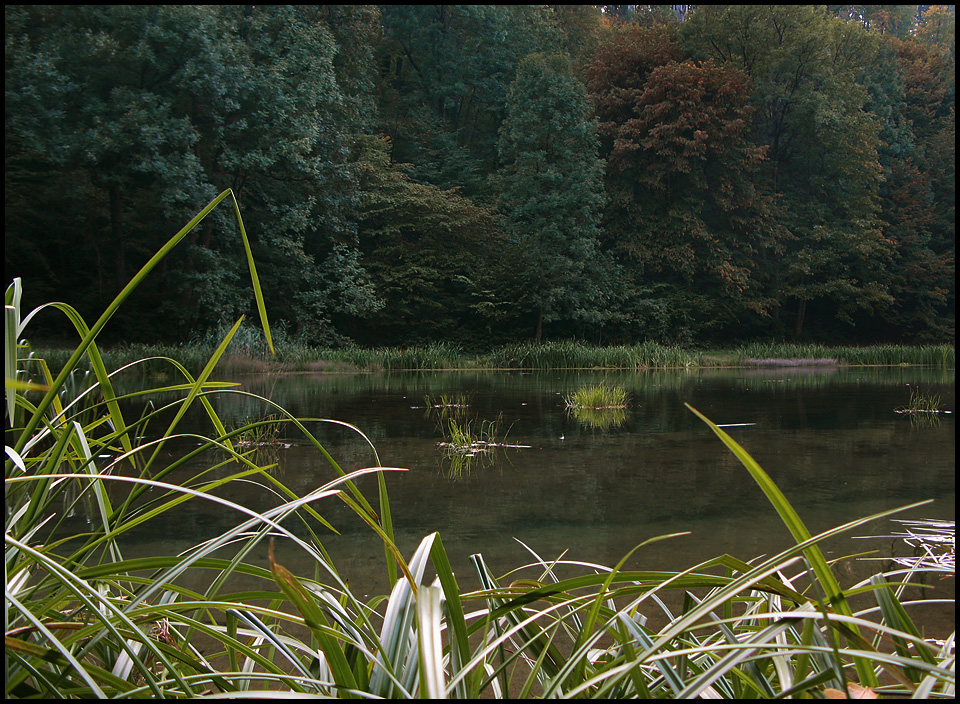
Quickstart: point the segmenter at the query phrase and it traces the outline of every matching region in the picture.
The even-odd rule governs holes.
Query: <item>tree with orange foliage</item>
[[[767,234],[766,205],[753,184],[765,150],[750,143],[752,117],[750,80],[743,71],[709,61],[698,63],[680,60],[680,50],[668,25],[646,29],[624,28],[603,46],[587,69],[588,84],[598,117],[607,161],[606,187],[610,198],[606,221],[606,240],[633,276],[634,285],[641,290],[655,290],[673,316],[676,335],[685,326],[703,332],[714,326],[743,324],[745,318],[765,313],[753,271]]]

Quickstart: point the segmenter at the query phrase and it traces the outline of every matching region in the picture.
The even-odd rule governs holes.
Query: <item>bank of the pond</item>
[[[299,371],[344,372],[402,370],[495,369],[547,370],[552,369],[647,369],[829,365],[872,366],[921,365],[955,368],[955,346],[946,344],[917,346],[891,344],[862,347],[782,343],[756,343],[725,350],[699,350],[648,342],[630,345],[597,346],[574,341],[511,344],[483,352],[469,352],[447,343],[371,349],[348,346],[338,348],[316,347],[280,342],[272,355],[262,340],[247,335],[243,341],[231,343],[220,365],[220,369],[235,372]],[[106,366],[115,369],[136,362],[141,370],[152,373],[175,370],[169,360],[176,359],[193,373],[200,372],[216,349],[212,344],[162,345],[126,344],[101,350]],[[63,365],[73,350],[52,348],[34,350],[33,355],[45,359],[55,374]]]

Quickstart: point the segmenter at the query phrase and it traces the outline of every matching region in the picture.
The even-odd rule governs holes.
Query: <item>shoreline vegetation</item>
[[[277,341],[272,355],[261,335],[241,329],[221,359],[220,371],[232,373],[306,372],[341,372],[346,373],[412,370],[523,370],[590,369],[636,370],[680,368],[738,368],[817,366],[927,366],[955,368],[955,346],[946,344],[917,346],[892,344],[859,347],[785,343],[756,343],[723,350],[700,350],[649,342],[631,345],[598,346],[578,341],[509,344],[486,352],[469,352],[447,342],[402,347],[367,349],[359,347],[324,348]],[[135,361],[145,374],[170,369],[165,359],[174,358],[192,372],[201,371],[216,347],[213,343],[196,342],[182,345],[158,345],[130,344],[101,348],[100,352],[108,369],[117,369]],[[32,351],[32,356],[44,359],[54,374],[62,368],[73,350],[59,347],[41,347]]]

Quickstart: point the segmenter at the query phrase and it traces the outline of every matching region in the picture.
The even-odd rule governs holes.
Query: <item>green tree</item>
[[[552,5],[554,21],[560,30],[562,44],[560,50],[570,56],[575,66],[579,67],[593,54],[597,47],[603,30],[603,15],[599,7],[594,5]]]
[[[56,291],[73,291],[81,307],[98,306],[112,297],[160,240],[155,223],[183,222],[214,195],[195,152],[198,135],[189,119],[180,114],[175,99],[178,87],[190,81],[205,65],[202,47],[207,36],[213,33],[207,12],[186,7],[7,7],[5,11],[7,44],[5,70],[5,110],[7,215],[6,234],[14,249],[7,254],[7,271],[36,275],[48,269]]]
[[[599,215],[603,202],[603,163],[597,155],[596,123],[590,119],[586,90],[572,72],[568,58],[558,55],[531,54],[520,63],[515,81],[510,88],[498,147],[502,166],[498,175],[499,205],[509,235],[518,246],[522,259],[515,263],[525,292],[518,304],[534,315],[534,338],[541,340],[544,323],[559,321],[601,322],[610,295],[609,266],[599,250]]]
[[[781,237],[765,268],[775,317],[786,308],[791,311],[793,336],[801,336],[813,310],[819,335],[832,325],[852,323],[854,314],[888,305],[891,299],[885,285],[884,263],[889,253],[878,218],[881,171],[878,154],[880,124],[878,119],[864,110],[868,92],[857,80],[876,54],[876,35],[864,31],[861,22],[839,20],[812,6],[702,6],[681,28],[682,45],[696,57],[730,63],[752,77],[755,140],[768,149],[760,189],[777,200]]]
[[[379,118],[379,79],[380,69],[377,59],[377,53],[383,41],[382,22],[379,8],[374,5],[317,5],[309,7],[316,16],[307,15],[314,22],[320,22],[329,30],[336,44],[333,66],[338,86],[344,98],[338,106],[342,113],[339,118],[342,128],[354,135],[370,134],[376,130]]]
[[[349,116],[333,62],[338,49],[330,32],[311,9],[288,6],[257,6],[253,8],[224,8],[236,28],[236,79],[229,87],[232,111],[213,124],[208,137],[209,171],[217,174],[218,185],[231,185],[238,193],[254,244],[268,303],[277,316],[290,322],[305,340],[330,343],[338,338],[330,323],[332,315],[376,310],[379,305],[368,279],[360,269],[355,222],[360,195],[351,148],[358,135],[344,119]]]
[[[351,18],[349,12],[288,6],[36,6],[7,8],[6,99],[7,172],[8,234],[16,244],[7,259],[17,274],[24,263],[56,273],[58,287],[70,288],[83,302],[112,294],[162,241],[223,188],[232,187],[239,197],[271,311],[311,340],[336,339],[329,320],[338,313],[375,310],[377,301],[359,263],[355,222],[359,196],[352,146],[359,132],[375,120],[372,76],[362,63],[372,55],[372,41],[356,37],[336,66],[337,46],[325,20],[336,21],[337,29],[375,25],[368,17]],[[232,317],[249,309],[251,302],[237,270],[236,238],[224,236],[230,218],[218,213],[192,234],[190,244],[165,264],[166,273],[140,292],[118,325],[133,337],[177,336],[178,329],[215,324],[200,311]],[[80,251],[70,262],[59,261],[61,249]]]
[[[918,25],[916,35],[919,40],[928,46],[935,47],[955,57],[955,18],[956,10],[954,5],[932,5],[924,7],[920,5],[922,11],[918,19]]]
[[[378,295],[384,302],[383,309],[365,319],[355,321],[348,329],[358,341],[379,346],[419,343],[440,339],[468,344],[486,343],[492,331],[489,324],[497,318],[498,309],[491,297],[491,274],[501,239],[492,210],[479,207],[455,191],[415,182],[407,174],[408,165],[391,163],[391,144],[388,137],[361,137],[361,184],[363,193],[360,232],[364,268],[370,271]]]
[[[918,13],[918,6],[904,5],[832,5],[827,8],[834,16],[842,19],[860,22],[864,28],[882,35],[906,38],[915,26]]]
[[[492,193],[486,178],[497,168],[497,133],[504,116],[507,92],[521,58],[534,51],[557,51],[567,38],[550,6],[514,5],[390,5],[382,7],[385,40],[380,53],[385,73],[381,109],[384,131],[392,137],[396,160],[413,165],[412,178],[447,189],[459,186],[467,197],[491,198]]]

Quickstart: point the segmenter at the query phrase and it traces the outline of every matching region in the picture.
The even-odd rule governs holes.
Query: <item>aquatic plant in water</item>
[[[475,465],[486,467],[497,465],[499,461],[498,449],[530,449],[530,446],[507,443],[506,439],[510,429],[501,438],[500,434],[504,415],[500,413],[494,421],[452,416],[441,420],[440,426],[445,439],[437,444],[443,451],[443,474],[449,478],[457,479],[470,474]]]
[[[591,409],[624,409],[628,404],[628,395],[622,387],[603,384],[585,386],[578,389],[564,398],[566,406],[572,409],[580,408]]]
[[[544,559],[528,546],[532,562],[498,578],[479,553],[470,557],[480,588],[466,590],[457,582],[439,533],[426,535],[408,560],[395,544],[384,468],[371,443],[371,466],[346,474],[300,420],[264,398],[257,397],[324,457],[331,472],[301,497],[235,446],[243,429],[227,430],[209,400],[213,394],[243,394],[229,384],[209,381],[241,321],[229,330],[196,377],[173,358],[165,362],[178,378],[146,393],[180,397],[134,419],[123,414],[113,381],[123,370],[108,372],[95,341],[117,308],[156,263],[231,192],[225,191],[160,250],[91,327],[67,304],[48,304],[66,315],[81,340],[56,377],[40,359],[38,376],[29,378],[19,342],[36,310],[22,316],[20,281],[7,288],[5,304],[5,378],[7,433],[5,472],[5,694],[7,698],[228,697],[306,696],[382,698],[744,698],[879,695],[922,698],[955,697],[954,633],[940,643],[924,639],[901,600],[899,575],[880,572],[867,582],[842,589],[819,547],[820,542],[921,504],[885,511],[812,536],[786,497],[746,451],[697,410],[690,408],[738,459],[788,527],[795,543],[779,553],[747,562],[726,554],[676,573],[625,566],[646,545],[675,535],[651,536],[612,567],[559,557]],[[324,551],[325,530],[333,529],[314,505],[336,496],[382,540],[390,593],[362,601]],[[236,526],[179,554],[124,557],[126,532],[151,526],[184,501],[208,501],[237,514]],[[217,495],[219,487],[238,481],[259,481],[278,498],[275,507],[258,512]],[[77,405],[63,389],[84,358],[97,379],[74,388],[96,389],[97,401]],[[179,421],[195,405],[206,413],[213,429],[207,438],[179,433]],[[312,576],[294,574],[284,566],[276,541],[307,556],[317,568]],[[63,517],[82,499],[95,509],[78,534]],[[209,466],[178,485],[164,480],[177,468],[195,465],[209,455]],[[371,472],[378,477],[376,510],[353,481]],[[159,449],[178,437],[189,450],[160,466]],[[252,258],[251,275],[266,339],[271,339]],[[145,423],[162,418],[167,428],[154,440],[143,440]],[[848,596],[873,596],[877,606],[854,612]],[[683,605],[669,609],[661,596],[677,592]],[[482,424],[475,435],[490,440],[491,430]],[[267,567],[256,558],[267,542]],[[210,470],[233,465],[227,477]],[[577,573],[560,577],[558,566]]]
[[[423,398],[427,411],[427,417],[436,416],[437,423],[442,429],[448,420],[465,418],[470,407],[469,396],[463,392],[451,395],[441,394],[437,399],[428,395]]]
[[[489,451],[497,447],[510,448],[528,448],[529,446],[510,444],[506,443],[506,437],[509,433],[509,427],[503,438],[500,438],[500,432],[503,422],[502,412],[494,421],[486,420],[480,421],[478,425],[475,419],[459,420],[455,418],[447,419],[445,439],[437,444],[450,452],[470,456]]]
[[[908,416],[912,426],[917,428],[934,427],[941,425],[939,414],[951,414],[949,410],[941,409],[941,397],[937,395],[929,395],[922,393],[918,387],[911,387],[911,394],[909,402],[905,405],[894,409],[896,413]]]
[[[911,387],[911,393],[909,403],[894,410],[898,413],[904,414],[931,413],[941,413],[941,397],[938,395],[929,395],[925,394],[917,387]]]
[[[582,425],[588,428],[603,430],[608,430],[618,427],[626,421],[626,408],[628,404],[628,395],[622,387],[600,384],[584,386],[563,398],[568,411]]]

